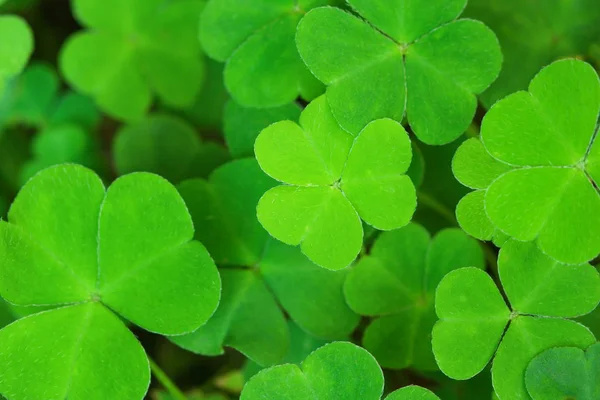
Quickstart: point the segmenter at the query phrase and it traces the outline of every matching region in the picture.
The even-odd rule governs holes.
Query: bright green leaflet
[[[295,100],[299,95],[309,101],[321,94],[323,90],[322,86],[309,72],[299,56],[294,40],[298,22],[309,9],[329,4],[330,0],[261,0],[250,3],[244,0],[209,0],[201,17],[200,39],[203,47],[209,56],[219,61],[226,62],[224,73],[225,85],[236,102],[247,107],[258,108],[266,108],[282,106]],[[231,16],[234,9],[235,15]]]
[[[66,164],[49,168],[39,173],[25,185],[11,206],[7,222],[0,222],[0,248],[4,261],[0,266],[0,292],[7,301],[19,305],[68,305],[21,319],[1,331],[0,357],[4,360],[0,367],[0,392],[15,400],[37,398],[62,400],[66,397],[93,399],[142,399],[148,385],[148,365],[139,343],[114,313],[149,331],[168,335],[188,333],[207,321],[217,307],[220,295],[220,280],[214,263],[202,245],[192,239],[194,228],[186,206],[174,187],[158,176],[145,173],[131,174],[118,179],[106,190],[98,176],[84,167]],[[33,381],[23,385],[24,377]],[[23,345],[34,342],[39,346]],[[11,360],[20,360],[17,366]],[[110,362],[104,360],[110,354]]]
[[[6,80],[19,74],[25,66],[34,49],[33,34],[32,30],[23,19],[19,17],[10,15],[0,15],[0,35],[3,39],[0,43],[0,94],[4,89]]]
[[[411,366],[423,370],[433,370],[438,369],[431,350],[431,343],[423,338],[429,336],[435,322],[434,296],[436,287],[444,275],[453,270],[464,267],[474,267],[483,268],[485,264],[483,253],[478,243],[458,229],[447,229],[440,232],[431,240],[429,233],[419,225],[410,224],[403,228],[382,233],[375,241],[368,256],[363,257],[349,273],[344,286],[346,300],[352,309],[359,314],[376,317],[366,329],[363,339],[363,346],[374,355],[382,367],[399,369]]]
[[[269,368],[258,373],[245,386],[239,399],[243,400],[332,400],[344,399],[349,400],[380,400],[383,394],[384,382],[383,374],[375,359],[365,350],[353,344],[346,342],[334,342],[318,349],[309,355],[300,366],[292,364],[286,364]],[[427,390],[415,386],[401,389],[387,396],[385,400],[434,400],[438,398]]]
[[[204,3],[199,0],[187,0],[165,3],[161,0],[73,0],[73,10],[78,21],[88,29],[75,34],[65,44],[60,57],[60,67],[67,81],[80,91],[94,98],[99,106],[111,116],[128,121],[140,119],[149,109],[155,95],[167,104],[179,107],[190,106],[201,88],[204,71],[200,48],[197,38],[197,18]]]
[[[429,144],[446,144],[458,138],[468,127],[475,113],[477,102],[475,95],[485,90],[499,74],[502,58],[498,42],[493,32],[480,22],[466,19],[457,20],[467,0],[407,0],[392,2],[383,1],[349,0],[349,4],[366,22],[351,14],[335,8],[319,8],[309,12],[299,24],[296,40],[300,54],[312,73],[327,85],[327,98],[335,117],[345,130],[357,134],[371,121],[387,117],[401,122],[405,114],[412,129],[420,140]]]
[[[593,334],[585,327],[567,319],[587,314],[596,308],[600,299],[600,275],[589,263],[576,266],[558,263],[540,252],[533,243],[509,241],[501,249],[498,262],[498,270],[503,287],[512,307],[508,308],[493,281],[485,272],[474,268],[464,268],[450,272],[441,282],[436,291],[436,313],[440,319],[433,328],[433,351],[441,371],[453,379],[468,379],[480,372],[496,353],[492,369],[492,377],[496,393],[500,399],[529,400],[524,384],[524,374],[528,363],[535,355],[548,348],[558,346],[586,347],[595,341]]]
[[[293,103],[274,108],[257,109],[244,107],[230,99],[225,108],[224,115],[224,135],[227,146],[233,158],[250,157],[254,155],[254,144],[257,137],[262,130],[274,123],[285,120],[297,122],[299,118],[301,110],[297,104]]]
[[[380,230],[390,230],[405,226],[410,220],[416,207],[416,195],[414,185],[406,173],[411,163],[412,153],[410,139],[400,124],[388,119],[371,122],[355,139],[341,129],[335,120],[324,96],[310,103],[301,115],[299,125],[289,121],[282,121],[272,125],[262,131],[255,142],[255,153],[261,168],[269,175],[286,184],[269,190],[261,199],[257,208],[258,219],[268,232],[278,240],[291,245],[300,245],[303,253],[319,266],[334,270],[345,268],[355,259],[361,249],[363,233],[360,219]]]
[[[487,153],[500,162],[513,165],[514,169],[501,175],[491,183],[485,194],[484,204],[487,215],[496,228],[508,235],[522,241],[535,241],[542,251],[559,261],[576,264],[591,260],[600,253],[600,197],[593,181],[597,153],[589,150],[595,133],[600,105],[600,82],[596,73],[591,66],[579,60],[561,60],[543,69],[532,81],[528,92],[518,92],[496,103],[484,118],[481,131],[481,139]],[[592,166],[587,172],[587,163]]]
[[[487,215],[485,209],[485,191],[495,179],[512,169],[510,165],[500,162],[489,155],[479,138],[470,138],[461,144],[457,150],[452,160],[452,171],[457,180],[465,186],[475,190],[462,198],[456,208],[456,217],[460,227],[473,237],[482,240],[489,241],[501,236],[502,232],[495,227]]]
[[[227,151],[221,146],[212,142],[203,142],[199,135],[192,126],[180,119],[166,114],[154,114],[134,124],[128,125],[120,130],[114,140],[113,149],[117,171],[120,175],[135,172],[144,171],[159,174],[175,184],[183,180],[198,177],[205,177],[217,167],[228,160]]]
[[[496,33],[500,42],[504,59],[501,73],[497,80],[479,97],[487,109],[498,100],[518,90],[526,89],[529,82],[541,68],[560,58],[581,56],[587,54],[591,43],[597,42],[600,35],[600,26],[597,22],[600,17],[600,11],[595,0],[546,0],[542,2],[535,0],[470,0],[463,16],[483,21]]]
[[[316,266],[297,249],[271,239],[256,218],[256,206],[262,194],[277,183],[264,174],[254,159],[240,159],[218,168],[210,177],[209,181],[196,179],[183,182],[178,188],[188,206],[196,224],[207,228],[196,232],[196,238],[205,244],[217,263],[222,266],[223,293],[221,302],[213,318],[204,326],[192,334],[171,338],[175,343],[191,351],[206,355],[222,355],[224,346],[233,347],[261,366],[273,365],[280,362],[288,352],[290,344],[289,332],[282,309],[304,330],[317,337],[331,340],[344,338],[351,333],[358,323],[359,317],[349,309],[343,298],[342,287],[347,271],[334,272]]]
[[[531,361],[526,371],[526,387],[533,400],[573,399],[582,400],[592,400],[600,398],[600,344],[596,343],[588,348],[585,352],[581,348],[569,347],[561,347],[549,349],[538,355]]]

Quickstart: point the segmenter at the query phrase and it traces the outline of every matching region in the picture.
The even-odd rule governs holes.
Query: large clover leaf
[[[9,211],[9,222],[0,222],[0,253],[4,254],[0,268],[0,293],[7,301],[19,305],[66,305],[59,308],[21,319],[0,331],[0,393],[11,399],[57,399],[71,398],[132,400],[143,398],[149,383],[148,361],[140,344],[119,319],[118,315],[149,331],[169,335],[188,333],[203,325],[216,309],[220,294],[220,280],[213,261],[203,246],[192,240],[194,229],[186,206],[174,187],[158,176],[142,173],[121,177],[106,190],[101,181],[91,170],[75,165],[61,165],[41,171],[23,187]]]
[[[300,366],[292,364],[286,364],[269,368],[255,375],[245,386],[239,399],[243,400],[336,400],[340,399],[351,400],[381,400],[384,387],[384,378],[381,369],[374,358],[365,350],[353,344],[346,342],[335,342],[324,346],[316,350],[305,359]],[[414,386],[409,386],[394,392],[387,396],[385,400],[434,400],[439,398],[426,389]]]
[[[201,19],[200,37],[203,47],[209,56],[219,61],[226,62],[224,73],[225,84],[233,98],[239,103],[247,107],[262,108],[282,106],[295,100],[299,94],[308,101],[322,93],[322,86],[310,73],[300,58],[294,40],[297,24],[304,14],[312,8],[329,4],[331,0],[264,0],[249,2],[242,0],[210,0],[206,6]]]
[[[480,210],[470,214],[480,214],[479,221],[486,221],[480,213],[483,208],[489,221],[488,227],[479,226],[480,236],[488,237],[496,230],[522,241],[535,241],[543,252],[562,262],[577,264],[593,259],[600,253],[600,197],[596,187],[600,149],[594,138],[600,106],[600,84],[596,72],[586,63],[575,60],[562,60],[544,69],[533,79],[528,92],[518,92],[498,102],[484,118],[481,131],[482,148],[465,149],[456,176],[469,186],[486,191],[470,194],[469,205],[463,205],[465,210]],[[486,175],[480,182],[468,182],[468,175]],[[478,157],[480,164],[468,159]]]
[[[257,207],[258,219],[268,232],[278,240],[291,245],[301,245],[302,252],[318,265],[330,269],[343,269],[357,257],[362,245],[362,232],[361,218],[367,223],[380,230],[389,230],[402,227],[410,221],[416,207],[416,197],[414,185],[406,173],[411,163],[412,153],[410,139],[400,124],[389,119],[373,121],[355,138],[341,129],[332,115],[326,100],[323,96],[309,104],[300,117],[300,124],[284,121],[274,124],[263,130],[256,140],[255,153],[261,168],[272,177],[286,184],[269,190],[261,199]]]
[[[581,348],[569,347],[561,347],[549,349],[538,355],[530,362],[526,372],[526,384],[528,392],[534,400],[574,399],[579,400],[592,400],[600,398],[600,344],[596,343],[588,348],[585,352]]]
[[[196,224],[207,228],[196,231],[196,238],[205,244],[219,265],[223,284],[222,300],[215,314],[207,324],[191,334],[172,338],[175,343],[196,353],[207,355],[222,355],[224,346],[234,347],[261,366],[277,364],[289,352],[289,333],[283,310],[304,330],[317,337],[330,340],[346,338],[358,324],[359,317],[349,309],[343,297],[342,287],[347,271],[329,271],[313,264],[298,249],[273,240],[261,226],[256,217],[256,206],[262,194],[277,183],[264,174],[254,159],[241,159],[222,166],[213,173],[208,181],[197,179],[184,182],[178,187],[189,208]]]
[[[17,75],[22,71],[33,51],[34,46],[33,33],[27,23],[20,17],[9,15],[0,15],[0,36],[2,39],[0,42],[0,94],[2,93],[7,79]]]
[[[498,42],[493,32],[480,22],[466,19],[456,20],[466,5],[467,0],[408,0],[391,2],[380,0],[348,0],[349,5],[366,21],[336,8],[319,8],[307,13],[298,26],[297,45],[301,56],[313,74],[327,85],[327,98],[334,115],[344,129],[356,134],[371,121],[381,118],[391,118],[401,122],[405,114],[414,132],[421,141],[431,144],[444,144],[452,141],[465,131],[471,122],[477,106],[476,94],[485,90],[499,74],[502,58]]]
[[[570,265],[559,263],[540,252],[533,243],[525,243],[511,240],[502,247],[498,261],[498,269],[503,288],[511,306],[509,310],[493,281],[485,272],[474,268],[464,268],[453,271],[446,275],[437,288],[435,302],[437,315],[440,319],[433,328],[433,351],[441,371],[454,379],[468,379],[480,372],[495,354],[492,370],[492,378],[496,393],[501,400],[524,400],[529,399],[524,382],[526,368],[530,360],[539,353],[551,347],[564,346],[587,347],[596,341],[593,334],[585,327],[575,322],[565,319],[587,314],[596,308],[600,299],[600,275],[590,264]]]
[[[109,114],[120,119],[129,120],[139,119],[149,110],[155,93],[166,103],[181,107],[191,105],[201,87],[204,68],[197,36],[197,18],[204,3],[199,0],[187,0],[175,2],[166,2],[159,0],[73,0],[74,13],[79,22],[90,29],[74,34],[65,45],[60,58],[61,69],[68,82],[82,92],[91,96]]]
[[[440,232],[431,240],[429,233],[419,225],[411,224],[401,229],[382,233],[375,241],[368,256],[363,257],[352,269],[345,282],[344,291],[347,302],[354,311],[362,315],[378,317],[364,331],[363,346],[374,355],[382,366],[388,368],[405,368],[411,366],[424,370],[436,370],[437,366],[432,353],[430,341],[422,339],[429,336],[436,319],[434,305],[434,293],[439,282],[447,273],[458,268],[471,266],[481,268],[485,265],[482,251],[478,243],[458,229],[448,229]]]

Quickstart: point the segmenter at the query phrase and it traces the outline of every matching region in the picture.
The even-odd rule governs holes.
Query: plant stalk
[[[187,396],[179,389],[171,379],[158,365],[152,358],[148,357],[152,373],[157,380],[170,395],[176,400],[187,400]]]

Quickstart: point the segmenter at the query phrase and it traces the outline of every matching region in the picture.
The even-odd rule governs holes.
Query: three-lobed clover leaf
[[[143,117],[150,107],[154,96],[158,96],[164,103],[180,107],[191,106],[202,85],[204,69],[200,46],[197,39],[197,18],[203,6],[203,0],[187,0],[172,2],[157,0],[73,0],[73,9],[76,19],[88,29],[74,34],[65,44],[60,57],[61,70],[69,83],[80,91],[94,98],[99,106],[109,114],[123,120],[135,120]]]
[[[118,131],[113,144],[113,152],[116,169],[119,174],[126,174],[134,172],[150,172],[159,174],[175,184],[187,179],[208,176],[215,168],[224,163],[229,159],[226,149],[214,142],[204,142],[194,128],[183,120],[168,114],[153,114],[133,124],[127,125]]]
[[[359,132],[371,121],[382,118],[391,118],[401,122],[405,116],[419,140],[429,144],[444,144],[454,140],[467,129],[473,118],[477,105],[476,94],[483,92],[498,76],[502,61],[500,47],[494,33],[482,23],[467,19],[458,19],[468,0],[405,0],[392,2],[381,0],[348,0],[349,5],[363,19],[337,8],[322,7],[309,12],[299,23],[296,40],[300,55],[313,74],[327,86],[327,98],[335,117],[344,129],[355,134]]]
[[[119,178],[106,190],[98,176],[84,167],[66,164],[49,168],[37,174],[21,190],[10,209],[7,222],[0,222],[0,253],[4,255],[0,268],[0,294],[9,302],[18,305],[51,305],[60,307],[23,318],[0,330],[0,393],[11,399],[36,399],[61,400],[65,398],[130,400],[143,398],[149,385],[149,366],[143,348],[119,317],[155,333],[177,335],[193,331],[206,322],[216,309],[220,295],[220,280],[215,265],[205,248],[193,239],[194,227],[184,202],[173,186],[158,176],[145,173],[132,174]]]
[[[3,38],[0,42],[0,94],[4,91],[5,85],[7,80],[17,75],[23,70],[33,51],[34,47],[34,42],[33,33],[27,22],[20,17],[12,15],[0,15],[0,38]]]
[[[406,174],[412,159],[411,142],[404,128],[398,123],[389,119],[378,120],[371,123],[354,138],[337,124],[324,95],[310,103],[301,115],[299,124],[289,121],[278,122],[263,130],[256,140],[255,151],[258,162],[266,173],[284,184],[267,191],[258,203],[257,212],[259,221],[274,238],[291,245],[300,245],[303,253],[319,266],[334,270],[345,268],[356,258],[362,246],[363,232],[361,220],[381,231],[403,227],[409,222],[416,208],[416,193],[412,181]]]
[[[255,159],[240,159],[224,165],[213,172],[208,180],[195,179],[182,182],[178,188],[188,206],[196,224],[205,228],[196,230],[196,238],[205,245],[219,266],[223,283],[223,293],[218,309],[208,323],[191,334],[172,338],[175,343],[193,352],[212,356],[222,354],[224,346],[233,347],[261,366],[273,365],[283,360],[290,348],[290,334],[284,312],[302,329],[319,338],[337,340],[347,337],[359,323],[359,317],[349,309],[343,297],[342,286],[348,271],[329,271],[314,264],[296,248],[271,239],[256,218],[256,206],[263,193],[276,185],[275,181],[263,173]]]
[[[405,368],[410,366],[423,370],[436,370],[437,366],[431,349],[430,334],[436,320],[434,305],[434,294],[440,280],[450,271],[464,267],[472,267],[483,268],[485,264],[482,250],[477,242],[458,229],[447,229],[440,232],[432,239],[427,231],[419,225],[410,224],[400,229],[382,233],[375,241],[368,256],[362,257],[349,273],[344,286],[345,298],[351,308],[358,314],[375,317],[365,331],[363,338],[363,346],[376,357],[382,368]]]
[[[548,349],[535,357],[529,364],[526,371],[525,379],[527,389],[533,400],[575,399],[580,400],[592,400],[600,398],[600,344],[596,343],[585,350],[574,347],[560,347]]]
[[[383,394],[384,384],[384,376],[374,357],[365,350],[351,343],[345,342],[334,342],[318,349],[309,355],[300,366],[292,364],[279,365],[262,371],[249,380],[242,392],[240,400],[343,400],[380,400]],[[434,394],[426,389],[415,386],[408,386],[392,393],[385,397],[386,400],[440,400]]]
[[[463,210],[457,210],[459,217],[474,227],[466,229],[479,232],[477,236],[489,238],[495,230],[521,241],[535,241],[540,249],[549,256],[562,262],[576,264],[591,260],[600,253],[600,197],[595,183],[599,180],[600,148],[595,139],[600,103],[600,82],[594,68],[581,61],[569,59],[556,62],[545,68],[532,80],[528,92],[517,92],[496,103],[484,118],[481,130],[481,140],[483,147],[471,144],[473,148],[463,149],[460,165],[454,167],[458,178],[464,182],[469,175],[481,177],[480,182],[466,182],[468,186],[484,190],[473,193],[463,200]],[[481,210],[485,210],[486,222]]]
[[[510,304],[510,310],[491,277],[481,270],[474,268],[464,268],[450,272],[440,283],[436,291],[435,306],[439,320],[434,327],[432,334],[433,351],[440,369],[451,378],[460,380],[469,379],[480,372],[494,356],[492,378],[496,395],[502,400],[529,400],[525,385],[525,370],[530,360],[539,353],[551,347],[562,346],[586,347],[595,342],[594,336],[586,327],[568,319],[586,314],[595,309],[600,300],[600,274],[589,264],[569,265],[556,262],[544,254],[532,243],[525,243],[511,240],[502,247],[498,261],[499,277]]]
[[[329,4],[332,0],[260,0],[249,3],[245,0],[209,0],[202,15],[200,27],[200,38],[203,48],[210,57],[222,62],[226,62],[224,73],[225,84],[232,97],[241,105],[254,108],[266,108],[282,106],[293,101],[300,95],[307,100],[311,100],[323,92],[322,84],[309,72],[299,56],[294,39],[298,23],[304,14],[312,8]]]

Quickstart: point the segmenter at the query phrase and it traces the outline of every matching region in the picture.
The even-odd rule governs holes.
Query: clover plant
[[[300,55],[314,75],[327,85],[327,98],[334,115],[344,129],[356,134],[372,121],[381,118],[391,118],[401,122],[405,114],[412,129],[421,141],[431,144],[443,144],[453,141],[467,129],[475,113],[477,102],[475,94],[483,92],[497,77],[501,68],[502,56],[496,36],[488,27],[478,21],[459,18],[468,0],[416,0],[391,2],[380,0],[347,0],[350,6],[357,16],[336,8],[318,8],[309,12],[299,24],[296,39]]]
[[[272,125],[262,131],[256,140],[255,153],[261,168],[269,175],[285,184],[269,190],[260,200],[257,209],[258,219],[268,232],[277,239],[291,245],[301,245],[302,252],[318,265],[333,270],[344,268],[352,262],[361,250],[363,234],[361,219],[379,230],[389,230],[405,226],[410,220],[416,207],[415,188],[410,178],[405,174],[411,164],[412,154],[410,139],[402,126],[393,120],[387,119],[378,120],[371,123],[355,137],[342,130],[333,117],[325,97],[318,97],[302,113],[299,124],[289,121],[283,121]]]
[[[594,336],[586,327],[568,319],[587,314],[596,308],[600,300],[600,276],[597,270],[588,264],[570,265],[558,262],[545,255],[532,243],[525,243],[512,240],[502,246],[498,260],[498,274],[510,306],[506,303],[491,277],[482,270],[474,268],[461,268],[448,273],[441,281],[436,291],[435,306],[439,320],[433,328],[432,337],[433,352],[441,371],[454,379],[468,379],[480,372],[493,357],[492,376],[495,391],[501,399],[528,399],[524,378],[527,365],[532,358],[545,349],[558,346],[573,346],[585,348],[595,342]]]
[[[4,89],[6,80],[19,74],[24,68],[34,49],[34,44],[33,33],[27,22],[20,17],[11,15],[0,14],[0,36],[2,39],[0,42],[0,92]]]
[[[0,294],[9,302],[20,305],[54,305],[58,308],[25,317],[0,330],[0,391],[10,399],[118,398],[141,399],[149,385],[149,365],[143,348],[119,316],[149,331],[170,335],[188,333],[205,323],[215,310],[220,296],[220,279],[212,259],[200,243],[192,240],[194,228],[185,204],[174,187],[158,176],[145,173],[131,174],[118,179],[106,191],[101,180],[91,170],[75,165],[62,165],[41,171],[23,187],[10,209],[7,222],[0,222],[0,253],[4,256],[0,268]]]

